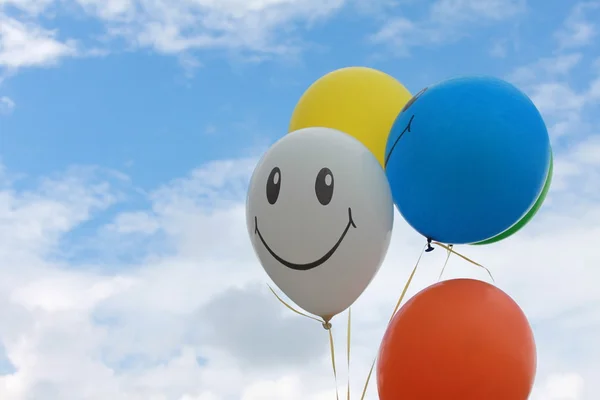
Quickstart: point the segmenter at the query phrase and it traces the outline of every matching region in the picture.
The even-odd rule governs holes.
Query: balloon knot
[[[430,252],[434,250],[434,246],[433,248],[431,244],[433,239],[429,238],[427,240],[427,247],[425,251],[426,252]]]
[[[332,328],[332,324],[329,322],[325,322],[325,320],[322,324],[323,328],[326,330],[330,330]]]

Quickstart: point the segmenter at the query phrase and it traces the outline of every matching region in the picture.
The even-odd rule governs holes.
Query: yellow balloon
[[[398,81],[389,75],[375,69],[364,67],[348,67],[331,72],[314,82],[301,97],[293,112],[289,128],[289,132],[309,127],[324,127],[336,129],[351,135],[363,143],[376,157],[384,167],[385,148],[389,132],[396,118],[404,106],[412,97],[409,91]]]

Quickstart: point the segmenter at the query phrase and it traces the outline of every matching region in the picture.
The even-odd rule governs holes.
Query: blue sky
[[[528,93],[544,115],[556,155],[555,181],[545,207],[530,227],[504,243],[464,251],[492,269],[499,285],[519,302],[533,323],[539,348],[539,365],[534,400],[584,400],[598,398],[600,316],[597,266],[600,260],[590,239],[600,234],[600,50],[600,3],[595,1],[471,0],[0,0],[0,398],[10,400],[47,399],[292,400],[333,398],[326,341],[321,328],[289,316],[263,288],[267,278],[258,265],[246,236],[243,204],[248,179],[259,155],[285,132],[296,100],[314,80],[335,69],[352,65],[372,66],[395,76],[413,93],[430,84],[456,75],[483,74],[505,78]],[[395,300],[421,247],[420,239],[398,216],[391,248],[380,274],[355,307],[355,363],[350,374],[357,393]],[[410,294],[436,280],[442,254],[432,255]],[[488,277],[454,260],[448,276]],[[292,349],[286,342],[292,334],[305,339]]]
[[[411,21],[427,21],[428,2],[406,5],[380,15],[365,15],[349,6],[329,18],[317,21],[311,30],[304,21],[288,21],[280,29],[289,28],[297,31],[292,42],[300,42],[300,48],[287,55],[240,55],[231,50],[190,51],[184,55],[164,55],[147,48],[133,49],[117,40],[106,45],[92,39],[102,33],[102,26],[93,17],[58,6],[52,7],[56,14],[42,19],[45,27],[58,29],[57,38],[82,38],[82,46],[110,48],[109,55],[58,59],[59,67],[23,69],[2,83],[1,92],[17,104],[10,118],[3,118],[3,160],[7,167],[33,176],[61,170],[72,164],[95,164],[126,171],[141,187],[148,188],[181,175],[200,163],[213,159],[241,156],[280,137],[286,130],[291,110],[304,89],[320,76],[334,69],[350,65],[368,65],[392,74],[400,80],[413,92],[430,83],[461,74],[487,74],[505,77],[517,66],[531,63],[556,52],[556,30],[572,6],[563,0],[546,3],[543,13],[539,11],[539,2],[531,2],[515,16],[498,21],[465,17],[465,22],[448,22],[453,32],[439,43],[427,43],[428,39],[399,34],[383,43],[373,43],[368,36],[375,34],[390,18],[401,17]],[[201,65],[187,76],[181,57],[195,58]],[[22,15],[9,5],[5,12],[9,17]],[[262,63],[245,59],[253,57],[265,57]],[[279,43],[278,32],[272,32],[274,43]],[[409,47],[410,56],[402,54],[404,47]],[[594,58],[593,48],[584,52]],[[573,79],[574,87],[584,84]]]

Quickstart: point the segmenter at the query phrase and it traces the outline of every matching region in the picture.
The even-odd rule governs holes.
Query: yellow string
[[[454,254],[460,257],[466,261],[478,267],[482,268],[487,272],[491,279],[495,282],[493,276],[488,268],[455,251],[452,245],[445,245],[439,242],[432,242],[432,244],[439,246],[447,250],[447,256],[438,280],[440,280],[447,265],[450,255]],[[426,245],[423,249],[406,283],[395,307],[391,317],[388,323],[388,327],[397,312],[403,300],[415,274],[421,259],[425,250],[428,246]],[[376,356],[370,368],[364,388],[362,393],[361,400],[364,400],[377,358]]]
[[[415,275],[421,259],[427,247],[426,245],[422,250],[416,263],[403,289],[388,323],[388,327],[399,308]],[[362,393],[361,400],[364,400],[377,358],[377,355],[371,365],[364,388]]]
[[[364,388],[362,393],[361,400],[364,400],[370,379],[372,375],[377,358],[376,356],[372,363]]]
[[[329,334],[330,348],[332,364],[335,383],[336,389],[336,399],[339,400],[338,384],[337,375],[336,365],[335,358],[335,354],[333,338],[331,326],[327,329],[327,330]]]
[[[332,332],[332,327],[330,322],[310,315],[299,311],[283,300],[274,290],[271,286],[267,284],[270,290],[277,299],[286,307],[290,310],[297,314],[302,316],[316,321],[322,324],[323,327],[328,331],[331,357],[334,377],[336,390],[336,399],[339,400],[339,396],[337,380],[337,372],[335,358],[335,353],[333,337]]]
[[[270,285],[267,285],[275,297],[287,308],[297,314],[316,321],[322,324],[324,328],[328,331],[329,337],[332,366],[336,388],[336,399],[339,400],[339,395],[337,382],[337,371],[335,359],[335,354],[333,337],[330,323],[324,320],[299,311],[283,300],[274,290]],[[438,280],[440,280],[447,265],[450,255],[454,254],[460,257],[470,263],[485,270],[495,283],[493,276],[488,268],[457,252],[453,249],[453,245],[445,245],[439,242],[433,242],[431,243],[445,249],[448,253],[443,267]],[[418,259],[403,289],[388,323],[391,323],[401,304],[415,275],[421,259],[427,246],[425,246],[420,254]],[[347,352],[348,374],[347,400],[350,400],[350,377],[351,321],[351,309],[349,309],[348,314]],[[377,358],[376,356],[373,361],[362,393],[361,400],[364,400]]]
[[[494,283],[495,281],[489,269],[482,265],[463,255],[453,250],[452,245],[445,245],[441,243],[437,242],[433,242],[433,244],[439,246],[456,255],[460,257],[464,260],[476,266],[484,269],[488,274],[492,280]]]
[[[447,251],[447,255],[445,261],[445,262],[439,276],[438,281],[439,282],[441,281],[442,277],[447,265],[451,254],[452,254],[450,250]],[[447,246],[452,249],[453,245],[452,245]]]
[[[310,319],[317,321],[321,323],[325,323],[325,321],[323,320],[301,312],[297,310],[284,301],[281,297],[277,295],[277,293],[273,290],[271,286],[267,284],[267,285],[276,298],[285,306],[289,309],[295,313]]]
[[[348,316],[347,337],[347,364],[348,369],[347,390],[347,400],[350,400],[351,395],[350,394],[350,370],[351,348],[351,306],[348,310]]]

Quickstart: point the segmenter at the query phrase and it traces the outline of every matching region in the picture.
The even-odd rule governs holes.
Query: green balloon
[[[538,212],[545,200],[551,185],[553,173],[553,156],[551,151],[551,154],[549,168],[546,180],[543,189],[533,207],[514,225],[505,231],[489,239],[475,243],[474,245],[492,244],[505,239],[511,236],[520,230],[531,221],[531,220]]]

